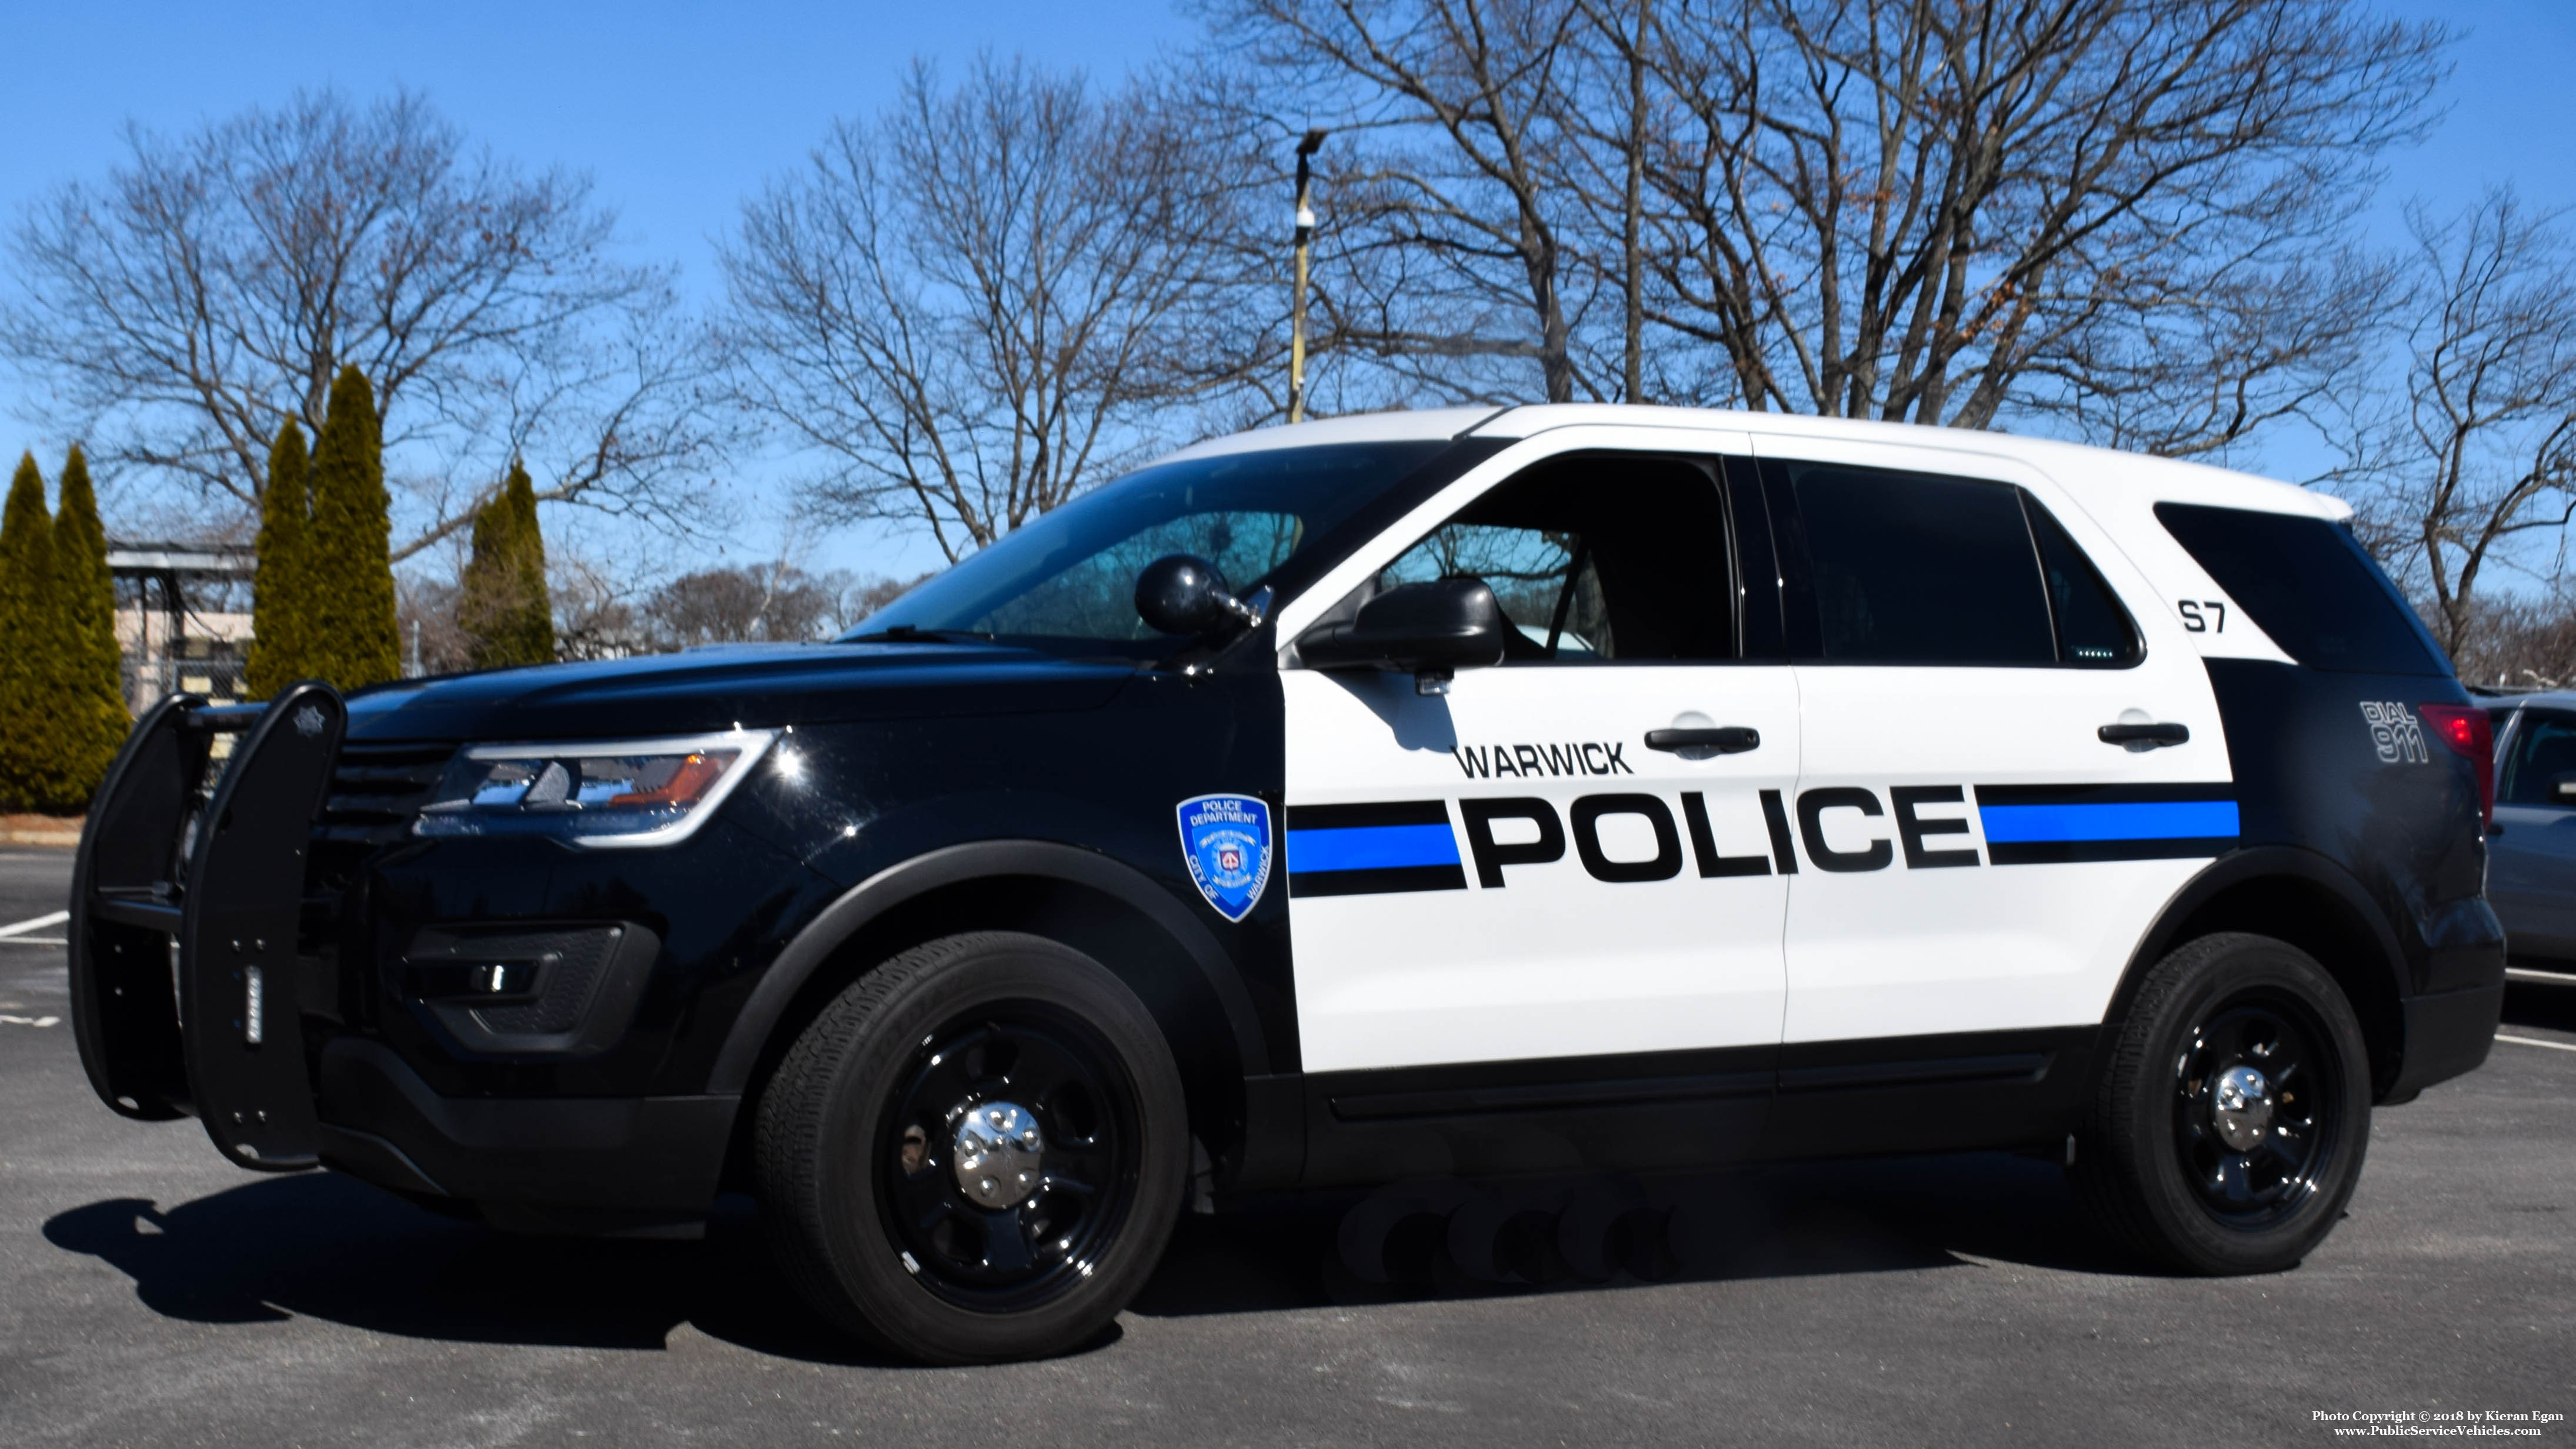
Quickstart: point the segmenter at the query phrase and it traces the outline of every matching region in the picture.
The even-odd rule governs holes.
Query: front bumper
[[[638,1230],[702,1220],[713,1199],[740,1099],[727,1095],[620,1098],[452,1098],[439,1096],[393,1052],[376,1042],[341,1037],[321,1051],[317,1100],[319,1157],[323,1164],[409,1196],[472,1201],[496,1227],[565,1231]]]

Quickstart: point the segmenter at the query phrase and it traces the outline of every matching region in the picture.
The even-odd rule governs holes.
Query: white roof
[[[1893,444],[2012,459],[2039,469],[2079,496],[2109,488],[2144,487],[2158,497],[2226,504],[2339,519],[2350,515],[2349,505],[2328,495],[2254,475],[2204,465],[2009,433],[1776,413],[1611,404],[1546,404],[1383,412],[1259,429],[1208,440],[1171,455],[1172,460],[1301,446],[1374,441],[1423,440],[1466,436],[1520,438],[1567,426],[1699,427],[1749,433],[1759,438]]]

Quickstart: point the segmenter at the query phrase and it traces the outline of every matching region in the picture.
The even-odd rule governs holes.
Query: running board
[[[290,687],[266,706],[213,706],[195,695],[172,695],[139,722],[100,789],[76,859],[69,935],[74,1030],[94,1091],[121,1115],[155,1121],[193,1112],[224,1155],[245,1166],[286,1172],[316,1165],[318,1133],[301,1027],[295,950],[312,823],[326,792],[347,712],[337,693],[310,681]],[[216,735],[238,737],[209,797],[203,786]]]

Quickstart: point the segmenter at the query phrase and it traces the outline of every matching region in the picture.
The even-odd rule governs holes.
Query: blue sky
[[[0,19],[0,53],[12,61],[0,107],[0,218],[62,181],[98,176],[121,157],[124,123],[175,130],[325,83],[365,96],[403,84],[423,90],[474,138],[533,167],[559,163],[587,169],[621,217],[634,256],[678,261],[693,292],[714,286],[709,240],[730,227],[738,201],[764,178],[796,163],[835,117],[875,110],[914,54],[961,63],[983,48],[1087,68],[1104,78],[1192,34],[1192,22],[1161,0],[1109,5],[987,0],[972,4],[711,7],[633,0],[626,4],[255,5],[193,4],[55,5],[10,0]],[[2457,49],[2449,116],[2426,146],[2392,157],[2371,221],[2378,240],[2399,240],[2398,201],[2412,195],[2447,210],[2506,180],[2539,206],[2576,207],[2576,4],[2566,0],[2389,0],[2382,13],[2445,19],[2471,32]],[[811,562],[878,572],[913,571],[936,560],[928,545],[854,531],[821,541]],[[62,443],[14,419],[18,396],[0,379],[0,439],[58,456]],[[765,558],[778,542],[774,524],[754,518],[736,538],[706,545]]]

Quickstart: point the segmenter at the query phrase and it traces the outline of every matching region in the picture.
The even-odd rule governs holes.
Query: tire
[[[2369,1132],[2370,1086],[2364,1037],[2342,990],[2312,957],[2280,940],[2242,933],[2220,933],[2186,942],[2150,970],[2103,1064],[2070,1176],[2078,1201],[2115,1240],[2173,1268],[2200,1275],[2258,1274],[2292,1268],[2322,1241],[2341,1217],[2361,1175]]]
[[[1093,1340],[1142,1287],[1162,1256],[1182,1200],[1191,1156],[1184,1097],[1171,1052],[1152,1016],[1118,979],[1087,955],[1038,936],[986,932],[937,940],[894,956],[843,991],[796,1039],[760,1098],[752,1149],[767,1235],[785,1274],[834,1326],[887,1350],[936,1364],[989,1362],[1060,1354]]]

